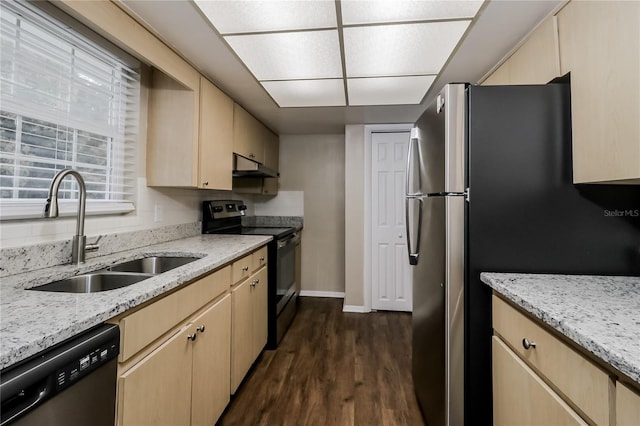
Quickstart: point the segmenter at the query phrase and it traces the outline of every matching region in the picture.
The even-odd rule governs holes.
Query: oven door
[[[297,233],[293,233],[277,241],[277,275],[276,298],[276,313],[279,314],[287,303],[295,291],[296,263],[295,252],[296,246],[300,241],[300,237]]]

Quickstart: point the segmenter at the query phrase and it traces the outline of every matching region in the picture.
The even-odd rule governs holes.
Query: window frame
[[[98,215],[112,215],[129,213],[136,210],[138,186],[138,165],[139,157],[137,153],[140,143],[140,133],[141,113],[143,109],[142,82],[144,65],[139,61],[100,35],[58,8],[45,2],[21,2],[38,13],[69,27],[78,37],[89,43],[91,47],[106,51],[120,61],[126,66],[134,69],[137,73],[134,93],[136,106],[135,110],[127,120],[135,119],[135,137],[122,142],[124,150],[134,151],[133,160],[127,160],[123,166],[123,179],[129,180],[130,194],[125,200],[86,199],[86,212],[87,216]],[[46,199],[42,198],[36,199],[0,198],[0,221],[13,220],[34,219],[41,218]],[[75,216],[78,208],[78,198],[59,200],[60,217]],[[59,123],[73,130],[74,135],[85,130],[73,125]],[[7,109],[10,113],[26,117],[31,114],[22,111],[14,111]],[[65,178],[65,182],[72,182],[76,189],[75,180]],[[47,118],[37,116],[28,118],[42,120]],[[109,177],[109,172],[105,172],[105,177]],[[20,156],[15,154],[16,160]],[[16,144],[19,139],[16,135]],[[107,187],[109,182],[107,178]]]

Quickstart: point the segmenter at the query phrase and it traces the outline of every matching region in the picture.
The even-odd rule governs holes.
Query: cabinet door
[[[240,106],[234,103],[233,134],[233,152],[260,163],[264,163],[264,126],[255,118]]]
[[[635,393],[635,392],[618,381],[616,384],[616,417],[618,426],[637,426],[640,422],[640,394]]]
[[[493,336],[493,409],[494,425],[505,425],[509,426],[518,425],[587,425],[580,417],[514,353],[498,338]]]
[[[198,187],[206,189],[232,190],[233,149],[233,101],[205,78],[201,76],[200,99],[199,165],[199,178]]]
[[[193,187],[197,186],[198,158],[199,90],[194,91],[185,87],[160,71],[154,69],[151,73],[148,105],[146,178],[148,186],[187,187]]]
[[[560,70],[557,37],[557,31],[554,21],[555,17],[549,17],[535,30],[515,53],[510,57],[484,81],[482,85],[506,85],[529,84],[545,84],[554,78],[559,76]]]
[[[250,279],[252,292],[251,296],[252,310],[252,355],[252,362],[258,357],[267,342],[268,327],[267,300],[268,296],[267,285],[268,276],[267,271],[267,267],[264,267]]]
[[[193,358],[192,413],[191,426],[214,425],[230,400],[230,366],[231,322],[231,296],[227,295],[194,320],[193,323],[196,328],[197,339],[194,343]]]
[[[186,425],[190,424],[191,406],[192,362],[192,342],[186,337],[193,332],[193,327],[185,327],[137,364],[120,376],[118,383],[118,425],[125,426],[154,425]]]
[[[269,168],[278,171],[279,163],[279,137],[275,134],[265,127],[264,130],[264,165]]]
[[[236,286],[232,291],[231,300],[232,305],[231,336],[231,393],[234,394],[251,365],[253,361],[252,320],[252,293],[249,279]]]
[[[571,100],[573,155],[573,173],[574,183],[602,182],[623,183],[640,183],[640,101],[640,1],[574,1],[568,3],[558,14],[558,25],[562,74],[571,72]]]

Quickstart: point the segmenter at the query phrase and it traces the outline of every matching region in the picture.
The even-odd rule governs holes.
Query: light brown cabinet
[[[557,14],[559,35],[561,73],[571,73],[573,161],[573,177],[575,183],[619,183],[640,184],[640,68],[640,1],[571,1]]]
[[[239,105],[234,104],[233,152],[237,154],[262,164],[266,167],[277,172],[279,165],[279,137],[256,119]],[[278,178],[248,177],[233,178],[233,192],[269,195],[276,195],[278,191]]]
[[[197,338],[193,343],[192,370],[191,410],[191,426],[213,425],[223,412],[230,399],[230,367],[231,341],[231,296],[227,295],[192,321]]]
[[[636,426],[640,424],[640,394],[620,382],[616,382],[616,418],[618,426]]]
[[[233,101],[201,75],[199,89],[195,91],[185,88],[166,75],[156,70],[152,70],[149,101],[147,155],[147,185],[152,186],[231,190],[232,186]]]
[[[229,401],[230,387],[231,325],[231,297],[228,293],[231,282],[231,266],[227,266],[133,312],[114,319],[121,328],[121,354],[118,367],[117,408],[117,424],[122,426],[131,425],[159,425],[170,424],[195,425],[214,424]]]
[[[506,426],[519,425],[586,425],[587,423],[583,420],[530,368],[512,351],[505,344],[502,340],[494,336],[492,340],[493,364],[493,412],[494,426],[502,425]]]
[[[560,69],[558,49],[557,28],[555,24],[555,17],[549,17],[534,31],[516,52],[511,56],[483,82],[483,85],[507,85],[530,84],[545,84],[560,75]]]
[[[122,426],[135,425],[161,425],[165,424],[184,425],[190,424],[191,402],[187,396],[191,394],[191,381],[192,377],[191,364],[186,362],[191,356],[192,347],[187,337],[192,331],[186,326],[137,364],[119,377],[118,381],[117,424]]]
[[[232,190],[233,148],[233,101],[205,78],[201,77],[200,95],[199,142],[199,152],[198,156],[199,164],[199,178],[198,187],[205,189]]]
[[[493,363],[494,391],[494,424],[584,424],[585,422],[605,425],[609,424],[610,414],[613,408],[610,404],[610,391],[613,387],[613,381],[609,375],[590,361],[503,300],[493,296],[494,359]],[[567,421],[561,421],[566,416]],[[575,418],[579,421],[569,420]]]
[[[234,103],[233,120],[233,152],[247,158],[260,163],[264,163],[264,143],[265,127],[254,117],[239,105]]]
[[[161,425],[165,424],[198,425],[211,425],[216,421],[228,403],[229,399],[230,319],[230,296],[227,295],[184,326],[174,335],[139,362],[120,376],[118,384],[118,425]]]
[[[231,367],[231,394],[235,393],[252,364],[260,354],[266,344],[268,331],[267,322],[267,278],[267,267],[261,267],[247,279],[240,281],[232,290]],[[253,257],[262,257],[257,251]],[[266,265],[264,261],[257,262]],[[251,255],[246,257],[251,259]]]

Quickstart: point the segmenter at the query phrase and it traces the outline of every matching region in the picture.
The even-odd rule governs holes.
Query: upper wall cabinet
[[[234,104],[233,121],[233,152],[237,154],[250,159],[259,163],[264,163],[264,142],[265,128],[261,123],[238,104]]]
[[[573,174],[575,183],[617,183],[640,184],[640,2],[635,1],[627,2],[622,1],[594,2],[572,1],[557,14],[558,21],[561,73],[571,72],[573,151]]]
[[[147,146],[147,184],[151,186],[178,187],[227,190],[232,190],[232,163],[233,101],[202,76],[200,80],[200,89],[195,92],[184,89],[175,81],[159,71],[152,72],[149,99],[148,139]]]
[[[554,21],[556,17],[549,17],[531,34],[524,44],[489,77],[482,84],[487,85],[545,84],[560,75],[558,48],[557,28]]]
[[[205,78],[201,78],[199,137],[199,187],[204,188],[228,190],[232,190],[233,148],[233,101]]]

